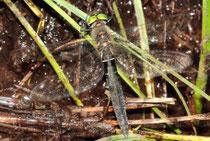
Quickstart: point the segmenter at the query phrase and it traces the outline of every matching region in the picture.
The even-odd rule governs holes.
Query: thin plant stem
[[[206,38],[209,38],[210,28],[210,1],[203,0],[202,15],[202,36],[201,51],[199,64],[198,73],[196,81],[196,86],[202,90],[205,91],[207,86],[208,74],[206,74],[205,69],[206,61],[206,57],[210,52],[210,40]],[[203,103],[203,99],[199,93],[195,91],[194,96],[196,111],[197,114],[200,114],[202,111]]]

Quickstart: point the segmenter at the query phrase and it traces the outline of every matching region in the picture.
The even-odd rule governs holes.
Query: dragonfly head
[[[108,17],[104,14],[97,14],[99,15],[90,16],[87,21],[88,26],[94,27],[95,26],[100,23],[102,24],[106,24],[108,21]]]

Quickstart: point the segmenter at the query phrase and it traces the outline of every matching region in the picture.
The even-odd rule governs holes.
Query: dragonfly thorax
[[[104,52],[103,51],[108,49],[109,50],[112,46],[112,37],[109,33],[110,30],[108,26],[104,24],[97,24],[97,26],[92,29],[91,32],[91,36],[94,40],[94,45],[100,52]]]

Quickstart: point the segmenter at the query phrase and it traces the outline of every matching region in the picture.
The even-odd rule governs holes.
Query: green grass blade
[[[18,9],[16,7],[11,1],[12,0],[4,0],[4,1],[10,9],[18,19],[20,22],[25,28],[37,44],[40,48],[43,53],[49,61],[52,66],[60,78],[67,89],[71,95],[76,104],[80,106],[83,106],[82,102],[74,95],[74,90],[73,88],[68,81],[68,80],[57,63],[52,55],[49,51],[48,49],[40,38],[36,33],[29,23],[28,22],[22,15]]]
[[[147,33],[146,28],[145,20],[143,11],[141,1],[139,0],[134,0],[134,5],[137,19],[137,23],[139,32],[140,41],[140,45],[142,49],[148,51],[150,50],[149,45]]]
[[[144,15],[142,7],[142,4],[140,0],[134,0],[134,4],[137,20],[137,22],[139,34],[140,47],[144,50],[149,52],[150,49],[149,46],[148,38],[146,28],[145,22]],[[155,91],[153,91],[154,85],[153,80],[152,82],[152,77],[150,75],[149,71],[147,70],[147,66],[144,62],[143,64],[143,68],[145,76],[145,84],[148,97],[153,97]]]
[[[121,34],[126,40],[127,38],[127,37],[124,26],[123,25],[122,20],[119,13],[115,0],[112,5],[113,7],[114,12],[119,26],[120,28]]]
[[[199,64],[198,73],[196,81],[196,86],[205,92],[207,84],[208,76],[205,71],[206,57],[207,54],[210,54],[210,40],[207,38],[209,38],[210,28],[210,1],[203,0],[202,15],[202,48],[200,56],[200,60]],[[197,92],[195,92],[194,97],[195,101],[196,113],[199,114],[202,112],[202,106],[203,108],[202,99],[203,99],[199,93]]]
[[[68,2],[64,0],[52,0],[54,1],[59,5],[60,5],[65,8],[79,17],[85,21],[86,21],[86,20],[88,16],[87,14],[73,5]]]

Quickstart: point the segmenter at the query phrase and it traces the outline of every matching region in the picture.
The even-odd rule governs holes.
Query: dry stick
[[[76,68],[77,72],[77,73],[74,79],[75,79],[77,86],[77,88],[75,88],[75,91],[79,91],[80,89],[80,78],[79,80],[80,76],[80,72],[81,68],[80,69],[81,64],[80,59],[81,61],[81,54],[80,52],[77,60],[79,61]],[[80,47],[79,47],[80,49],[82,48]]]
[[[129,103],[127,102],[132,102],[147,103],[147,104],[151,103],[156,104],[154,103],[169,104],[174,105],[176,100],[175,98],[126,98],[126,102]]]
[[[16,124],[33,125],[51,126],[54,126],[55,120],[54,118],[48,118],[50,117],[42,118],[37,118],[34,116],[28,116],[26,117],[17,115],[13,115],[2,113],[0,113],[0,123]],[[207,114],[200,114],[188,116],[176,117],[169,118],[163,119],[154,119],[136,120],[130,120],[128,121],[129,125],[155,124],[159,124],[169,122],[179,122],[197,120],[210,120],[210,113],[205,113]],[[115,120],[106,120],[105,123],[114,125],[118,125],[118,122]],[[64,125],[71,125],[71,123],[65,122],[61,124]],[[81,111],[76,111],[77,112],[84,112],[83,110]],[[100,109],[103,110],[103,108]],[[75,112],[75,110],[73,110],[74,112]]]
[[[9,107],[11,108],[5,107],[0,105],[0,109],[2,110],[6,110],[10,112],[24,114],[32,114],[32,112],[30,111],[19,109],[13,108],[15,107]]]
[[[58,126],[54,123],[56,123],[56,117],[46,117],[34,116],[35,115],[31,116],[21,115],[8,114],[0,112],[0,126],[2,122],[2,125],[6,127],[7,125],[5,124],[18,124],[26,126],[40,126],[53,127]],[[69,120],[69,122],[63,122],[62,121],[61,126],[65,128],[65,127],[74,128],[80,128],[84,129],[84,124],[86,124],[91,121],[89,120],[88,121],[88,122],[83,121],[85,120],[79,120],[77,121],[73,120]],[[108,124],[104,122],[91,122],[90,125],[91,126],[97,126],[101,124]],[[18,127],[14,125],[15,128],[19,128]],[[110,124],[109,124],[107,125],[114,126]],[[32,132],[33,130],[34,129],[30,129]],[[34,131],[36,131],[35,128]],[[26,129],[28,128],[24,128]],[[28,129],[29,131],[29,127]],[[9,128],[9,125],[8,126]]]
[[[28,127],[22,127],[18,126],[5,123],[0,122],[0,126],[3,127],[11,128],[16,130],[16,131],[20,129],[21,130],[32,132],[42,132],[42,130],[34,128]]]
[[[193,48],[193,44],[192,46],[189,42],[183,40],[175,34],[172,35],[174,36],[172,36],[174,40],[178,42],[179,43],[180,43],[184,46],[190,49],[191,50],[193,50],[194,46]]]
[[[189,116],[175,117],[168,118],[162,119],[156,118],[158,119],[152,119],[136,120],[130,120],[128,121],[129,125],[136,125],[151,124],[155,124],[170,123],[181,122],[195,120],[210,120],[210,113],[205,113],[207,114],[198,114]],[[118,125],[118,122],[114,120],[106,120],[106,123],[115,124],[113,125]]]
[[[27,125],[33,125],[38,126],[36,125],[43,126],[55,126],[56,119],[54,118],[45,117],[41,118],[38,116],[26,116],[14,115],[4,113],[0,113],[0,126],[12,128],[16,127],[17,129],[17,126],[7,125],[8,124],[18,124],[22,125],[22,124],[26,126]],[[207,114],[199,114],[190,116],[176,117],[164,119],[156,119],[136,120],[130,120],[127,122],[131,125],[148,124],[159,124],[168,122],[180,122],[184,121],[201,120],[209,120],[210,118],[210,113],[205,113]],[[72,122],[74,123],[68,122],[64,122],[61,124],[63,128],[72,128],[83,127],[86,122],[79,121],[77,122]],[[118,125],[118,122],[113,120],[107,120],[103,122],[101,122],[93,123],[92,127],[97,126],[101,126],[101,124],[107,125]],[[39,130],[34,128],[22,127],[20,127],[20,129],[35,132],[39,132]],[[74,109],[71,111],[76,112],[84,112],[84,110],[79,111],[79,110]],[[101,108],[101,112],[103,110],[102,106]],[[90,109],[86,109],[85,112],[86,110],[90,111]],[[82,108],[80,109],[84,109],[86,108]],[[41,114],[40,110],[39,113],[40,114]]]
[[[173,104],[171,105],[175,104],[175,99],[173,98],[142,98],[144,99],[140,98],[126,98],[126,106],[125,104],[126,110],[129,110],[141,108],[146,108],[158,106],[162,106],[164,104]],[[74,113],[81,112],[79,113],[88,112],[102,112],[104,111],[104,107],[100,106],[101,107],[79,107],[71,108],[71,112]],[[113,106],[109,106],[107,110],[109,111],[107,112],[113,112],[114,109]]]
[[[24,77],[20,82],[18,85],[22,86],[29,80],[33,73],[33,72],[31,69]],[[41,58],[41,60],[37,63],[36,63],[34,68],[37,69],[43,64],[43,61],[47,58],[45,57]]]
[[[104,107],[100,106],[101,107],[86,107],[80,108],[82,107],[76,107],[72,109],[71,108],[71,112],[76,113],[91,112],[102,112],[104,111]],[[126,104],[126,110],[129,110],[141,108],[146,108],[158,106],[161,106],[161,104]],[[108,110],[106,111],[110,112],[113,112],[114,110],[113,106],[109,106]]]
[[[37,117],[33,116],[27,116],[9,115],[4,113],[0,113],[0,126],[3,127],[14,129],[17,131],[17,129],[23,130],[36,133],[40,133],[41,132],[44,136],[44,134],[53,136],[55,135],[54,133],[44,132],[45,130],[44,128],[40,129],[38,129],[30,127],[20,127],[23,126],[40,126],[38,127],[44,126],[48,128],[56,127],[57,126],[56,122],[56,118],[50,118],[48,117],[44,118],[40,118],[40,116]],[[61,125],[62,128],[66,128],[67,130],[71,129],[80,130],[84,130],[84,127],[87,126],[92,129],[93,128],[101,129],[106,130],[106,132],[114,133],[114,127],[113,125],[102,122],[91,122],[91,123],[83,121],[79,120],[81,121],[66,122],[62,122]],[[12,125],[10,124],[14,124],[15,125]],[[47,132],[47,129],[46,130]]]

